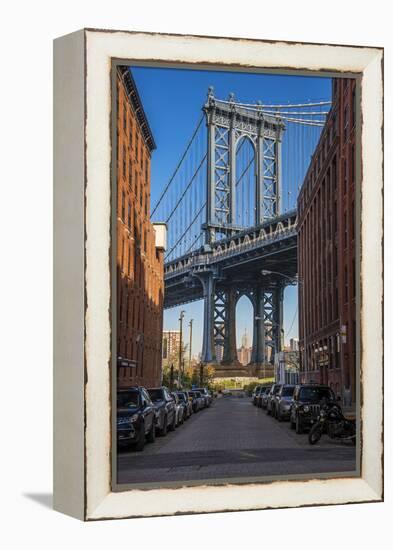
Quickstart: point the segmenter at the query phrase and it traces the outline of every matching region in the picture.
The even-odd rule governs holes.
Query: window
[[[124,144],[123,147],[123,161],[122,165],[123,169],[123,177],[125,180],[126,176],[126,148]]]
[[[128,172],[129,179],[128,177],[129,181],[129,186],[132,191],[132,164],[130,160],[129,165],[129,174]]]
[[[351,205],[351,237],[353,241],[355,238],[355,207],[354,200]]]
[[[348,271],[347,266],[345,266],[344,273],[344,303],[347,303],[348,301]]]
[[[348,164],[347,159],[345,156],[343,163],[343,178],[344,190],[344,194],[348,193],[347,192],[348,180]]]
[[[356,271],[355,267],[356,267],[355,263],[355,259],[353,259],[352,262],[352,297],[355,298],[356,294]]]
[[[124,223],[125,221],[125,194],[123,190],[122,194],[121,207],[121,218]]]
[[[356,123],[356,84],[352,92],[352,127],[355,127]]]
[[[349,123],[349,118],[348,105],[346,105],[344,111],[344,141],[347,141],[348,137]]]
[[[127,113],[126,104],[127,103],[123,102],[123,127],[126,132],[127,124]]]
[[[336,157],[334,157],[332,165],[332,182],[333,190],[336,191],[337,185],[337,168]]]
[[[347,248],[348,241],[348,237],[347,220],[347,214],[345,211],[344,216],[344,248]]]
[[[127,224],[129,229],[131,230],[131,205],[129,201],[128,204],[128,222]]]
[[[353,144],[351,148],[351,181],[354,185],[355,183],[355,162],[356,158],[355,151],[355,145]]]
[[[133,144],[133,126],[130,120],[129,131],[129,144],[131,148]]]

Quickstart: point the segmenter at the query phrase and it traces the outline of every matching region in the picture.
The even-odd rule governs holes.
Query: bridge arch
[[[236,176],[236,210],[234,218],[236,225],[243,227],[249,227],[255,225],[256,215],[256,170],[257,168],[255,143],[249,135],[243,134],[238,137],[235,144],[236,158],[235,166]]]
[[[237,346],[236,345],[237,353],[237,360],[244,365],[248,365],[251,361],[253,342],[253,330],[254,308],[251,297],[248,292],[238,293],[236,304],[236,324]]]

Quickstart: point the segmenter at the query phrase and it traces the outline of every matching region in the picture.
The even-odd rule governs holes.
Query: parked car
[[[141,387],[131,387],[117,390],[117,442],[119,447],[134,446],[137,451],[142,451],[144,447],[146,437],[149,442],[154,442],[156,433],[155,410],[153,403],[145,388]]]
[[[257,404],[257,397],[259,394],[261,387],[261,385],[256,385],[252,393],[251,400],[252,400],[252,404],[256,406]]]
[[[176,423],[176,426],[180,426],[184,421],[184,410],[185,408],[183,403],[175,392],[174,392],[170,394],[173,398],[175,402]]]
[[[197,392],[190,390],[192,391],[187,391],[187,394],[190,400],[191,400],[192,408],[192,409],[194,413],[198,412],[201,408],[201,399],[197,397]]]
[[[193,390],[194,394],[195,392],[196,397],[199,402],[199,408],[202,409],[206,407],[207,407],[206,397],[199,391],[197,390]]]
[[[275,414],[275,396],[281,388],[281,384],[273,384],[270,389],[267,397],[266,410],[267,414],[270,415],[270,413],[273,417]]]
[[[206,406],[209,407],[213,399],[211,394],[210,393],[207,389],[208,388],[193,388],[193,391],[197,391],[201,393],[205,400]]]
[[[333,402],[338,402],[331,388],[325,385],[319,384],[304,384],[296,386],[294,391],[290,414],[290,428],[295,429],[298,434],[303,433],[304,429],[312,426],[317,420],[320,414],[320,403],[326,401]]]
[[[176,428],[176,407],[175,402],[168,389],[164,386],[160,387],[154,388],[149,388],[148,392],[154,405],[156,416],[156,427],[160,435],[165,436],[168,429],[172,431]]]
[[[267,386],[266,387],[262,393],[260,395],[258,402],[258,406],[264,409],[266,409],[267,405],[267,401],[268,397],[271,387],[271,385]]]
[[[268,392],[270,391],[271,385],[267,386],[263,385],[265,386],[260,386],[260,388],[256,396],[256,406],[259,408],[263,407],[262,406],[262,399],[264,394],[265,396],[266,391]]]
[[[291,408],[293,395],[295,387],[294,385],[283,384],[277,393],[274,398],[275,400],[275,408],[274,406],[275,413],[275,417],[280,421],[289,419],[290,415]]]
[[[180,401],[183,403],[184,407],[184,420],[188,419],[191,415],[193,411],[192,410],[192,402],[188,395],[187,391],[177,391],[176,393]]]

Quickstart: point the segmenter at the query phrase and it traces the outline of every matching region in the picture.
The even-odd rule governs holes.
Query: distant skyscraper
[[[251,361],[251,354],[252,350],[246,328],[245,331],[242,337],[241,342],[242,343],[241,347],[237,350],[238,354],[238,359],[240,363],[244,365],[248,365]]]
[[[293,351],[298,351],[299,349],[299,340],[296,338],[291,338],[290,341],[290,350]]]

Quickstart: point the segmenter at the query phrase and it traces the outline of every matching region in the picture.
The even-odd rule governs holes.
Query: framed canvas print
[[[57,510],[85,520],[381,501],[383,497],[382,221],[383,159],[383,49],[377,48],[84,29],[54,41],[55,328],[54,337],[54,501]]]

